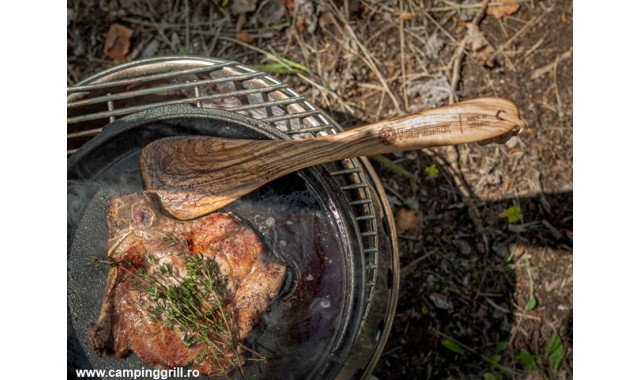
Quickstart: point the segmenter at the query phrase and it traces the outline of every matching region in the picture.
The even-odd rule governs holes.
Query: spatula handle
[[[357,128],[339,134],[326,136],[316,139],[339,143],[344,148],[337,152],[333,159],[339,159],[440,146],[487,141],[493,141],[510,136],[524,126],[516,106],[510,101],[500,98],[479,98],[431,110],[424,111],[387,120]]]

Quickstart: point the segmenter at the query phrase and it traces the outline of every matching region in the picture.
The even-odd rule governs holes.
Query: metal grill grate
[[[218,108],[232,111],[269,122],[293,138],[304,138],[337,133],[341,129],[301,95],[271,76],[235,62],[200,58],[176,58],[168,57],[146,60],[120,66],[92,77],[75,86],[68,89],[67,153],[71,154],[92,137],[98,134],[103,126],[119,117],[155,107],[172,104],[192,104],[198,107]],[[366,305],[362,321],[366,320],[370,307],[377,276],[379,248],[376,216],[371,196],[371,190],[365,179],[362,163],[357,159],[349,159],[336,163],[336,170],[331,173],[348,199],[357,221],[364,251],[366,270]]]

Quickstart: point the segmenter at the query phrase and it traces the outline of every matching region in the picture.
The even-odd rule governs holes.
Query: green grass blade
[[[444,347],[453,352],[460,354],[465,354],[465,350],[459,345],[453,341],[448,339],[444,339],[440,342]]]
[[[275,64],[254,65],[253,68],[257,70],[262,71],[269,73],[274,73],[292,75],[304,73],[304,72],[286,65],[278,63],[273,63]]]
[[[554,333],[547,346],[546,355],[548,358],[550,366],[555,373],[558,370],[564,355],[564,348],[563,343],[559,336]]]
[[[413,181],[417,181],[417,177],[411,173],[403,167],[397,164],[383,156],[379,155],[375,155],[371,157],[371,158],[379,163],[386,168],[390,170],[396,174],[409,178]]]
[[[521,349],[517,355],[517,360],[521,363],[525,370],[535,370],[538,368],[536,362],[536,357],[528,351],[525,349]]]
[[[508,348],[508,342],[506,341],[501,341],[496,345],[495,352],[498,353],[502,352],[503,351],[507,348]]]

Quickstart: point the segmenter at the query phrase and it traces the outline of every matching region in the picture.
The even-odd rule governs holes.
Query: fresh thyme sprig
[[[185,264],[186,277],[177,278],[177,269],[165,262],[159,264],[160,258],[148,253],[141,262],[134,263],[129,259],[118,263],[112,260],[105,261],[112,266],[117,266],[135,279],[130,289],[148,295],[152,304],[147,310],[149,318],[155,322],[161,322],[182,333],[183,344],[189,348],[201,343],[204,350],[195,362],[199,364],[208,363],[222,369],[228,360],[242,371],[243,357],[241,357],[241,348],[256,356],[250,360],[263,360],[267,358],[242,344],[237,338],[237,329],[231,312],[228,307],[229,299],[225,278],[220,274],[220,269],[214,260],[189,250],[189,240],[182,240],[173,235],[165,235],[162,240],[167,247],[178,250],[178,255]],[[229,353],[233,355],[232,359],[228,357]]]
[[[239,348],[246,348],[237,340],[237,329],[231,311],[227,308],[229,295],[226,286],[226,282],[215,260],[205,258],[202,254],[190,252],[188,241],[183,241],[172,235],[166,235],[162,242],[173,249],[178,249],[178,255],[185,262],[186,275],[177,282],[174,273],[175,269],[166,262],[158,265],[158,259],[151,255],[145,255],[145,261],[148,267],[137,268],[124,264],[134,276],[136,289],[148,295],[153,305],[147,309],[148,315],[153,321],[161,322],[183,333],[183,344],[188,348],[200,343],[205,349],[196,362],[202,364],[207,362],[221,368],[225,367],[226,356],[231,352],[233,356],[232,363],[242,370],[243,359]]]

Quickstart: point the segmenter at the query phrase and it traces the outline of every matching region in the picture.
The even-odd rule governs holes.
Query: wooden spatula
[[[164,208],[175,217],[183,220],[195,218],[213,211],[279,177],[310,166],[348,158],[440,146],[477,142],[505,142],[524,125],[517,108],[512,102],[499,98],[480,98],[375,123],[335,134],[307,139],[287,140],[255,140],[225,139],[205,136],[171,137],[157,140],[144,147],[141,154],[142,173],[147,190],[156,192]]]

